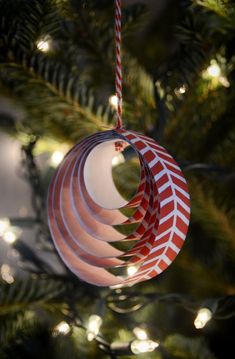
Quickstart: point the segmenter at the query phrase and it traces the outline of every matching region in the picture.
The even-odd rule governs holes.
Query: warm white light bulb
[[[54,334],[60,334],[67,335],[70,331],[71,329],[68,323],[64,321],[61,321],[60,323],[55,326],[54,330]]]
[[[131,344],[131,351],[135,354],[139,354],[143,353],[150,352],[154,351],[159,345],[159,343],[151,340],[134,340]]]
[[[87,331],[86,329],[87,337],[88,341],[92,341],[98,335],[100,328],[102,324],[102,318],[98,315],[91,315],[89,318],[87,326]]]
[[[212,313],[210,309],[206,308],[201,308],[198,312],[198,313],[194,321],[194,326],[195,324],[196,329],[199,329],[203,328],[212,317]]]
[[[141,340],[145,340],[149,338],[148,337],[147,332],[143,329],[139,327],[135,327],[133,330],[133,332],[137,338],[137,339]]]
[[[53,152],[53,153],[51,157],[50,162],[50,163],[52,167],[56,167],[62,162],[64,155],[61,151],[57,151]]]
[[[138,269],[139,268],[133,265],[127,267],[127,272],[128,276],[132,276],[133,275],[137,272]]]
[[[8,230],[10,226],[10,222],[8,218],[1,218],[0,221],[0,236],[1,236]]]
[[[7,264],[3,264],[1,267],[1,276],[4,281],[9,284],[11,284],[15,281],[13,275],[11,267]]]
[[[43,52],[45,52],[49,51],[51,42],[51,38],[48,36],[47,36],[43,38],[38,40],[36,44],[36,45],[38,49],[39,50]]]
[[[219,77],[221,73],[221,70],[219,66],[216,62],[212,62],[210,66],[207,68],[207,72],[209,76],[214,77]]]
[[[5,232],[4,233],[2,236],[3,240],[6,242],[11,244],[15,242],[17,238],[17,234],[13,231],[11,230],[9,230]]]
[[[187,90],[187,86],[183,84],[183,85],[178,88],[175,88],[174,93],[175,91],[176,96],[181,99],[183,97],[181,96],[185,94]]]
[[[184,85],[182,86],[178,89],[178,91],[180,94],[184,94],[186,91],[186,86]]]
[[[114,108],[117,108],[118,103],[118,99],[116,95],[113,95],[109,97],[109,101],[110,105]]]
[[[220,76],[219,78],[219,82],[225,87],[227,88],[230,87],[230,83],[226,77],[224,76]]]
[[[125,162],[125,159],[122,153],[120,151],[117,155],[112,158],[112,167],[114,167],[120,164]]]

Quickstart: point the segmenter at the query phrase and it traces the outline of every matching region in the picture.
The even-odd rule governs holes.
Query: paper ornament
[[[98,286],[121,286],[132,285],[155,277],[167,268],[173,261],[183,245],[189,224],[190,210],[189,196],[186,181],[178,165],[169,153],[152,139],[138,133],[119,128],[90,135],[73,147],[68,153],[58,168],[51,182],[48,197],[48,214],[50,231],[56,247],[62,259],[69,269],[82,280]],[[136,193],[132,199],[128,202],[120,195],[115,186],[112,175],[112,158],[117,154],[115,145],[119,142],[131,146],[139,157],[140,167],[140,182]],[[114,226],[121,224],[127,225],[132,223],[137,223],[136,229],[128,237],[121,234]],[[124,268],[131,265],[136,265],[137,271],[130,275],[115,275],[109,271],[113,268]],[[131,247],[128,251],[124,252],[114,247],[112,242],[130,241]],[[134,208],[133,215],[129,218],[122,214],[120,208]]]
[[[56,247],[61,257],[70,270],[81,279],[89,283],[99,286],[119,286],[132,285],[155,277],[168,267],[173,261],[183,245],[188,228],[190,211],[187,185],[184,177],[178,165],[167,151],[153,140],[143,135],[123,129],[122,120],[122,77],[121,54],[121,0],[115,0],[115,31],[116,53],[116,70],[115,83],[117,102],[117,117],[115,129],[91,135],[73,147],[66,156],[56,172],[50,185],[48,199],[48,214],[50,231]],[[116,189],[112,175],[112,159],[116,154],[116,149],[127,146],[132,146],[139,158],[140,166],[140,182],[136,194],[129,202],[124,199]],[[126,237],[114,227],[119,224],[127,225],[137,223],[136,229]],[[115,275],[111,270],[115,268],[124,268],[131,265],[136,267],[136,272],[126,275]],[[129,241],[133,243],[130,249],[124,252],[114,247],[114,242]],[[134,211],[130,218],[126,217],[119,209],[132,207]]]

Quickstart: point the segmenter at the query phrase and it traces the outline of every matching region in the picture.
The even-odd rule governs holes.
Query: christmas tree
[[[50,180],[56,166],[71,146],[92,133],[113,128],[115,121],[115,103],[114,1],[104,0],[0,0],[0,99],[2,106],[0,113],[0,130],[21,144],[22,158],[18,164],[19,174],[30,184],[32,205],[30,214],[13,217],[7,214],[5,204],[1,203],[0,233],[2,245],[8,248],[7,257],[1,256],[0,301],[0,358],[128,358],[135,357],[164,359],[225,358],[233,351],[233,333],[235,310],[235,287],[234,282],[235,266],[234,157],[235,69],[235,5],[232,0],[122,1],[123,116],[125,127],[152,137],[169,151],[180,165],[187,179],[191,198],[192,216],[186,243],[174,262],[167,270],[155,278],[131,287],[117,289],[92,286],[80,280],[69,271],[58,256],[47,226],[46,196]],[[135,193],[139,179],[139,162],[132,152],[124,156],[117,156],[113,165],[113,176],[120,193],[130,198]],[[10,163],[5,162],[0,171],[5,172]],[[7,156],[7,147],[1,157]]]

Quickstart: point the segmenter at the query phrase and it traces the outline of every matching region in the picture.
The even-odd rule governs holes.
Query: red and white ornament
[[[82,280],[98,286],[132,285],[155,277],[168,267],[179,252],[184,242],[189,223],[190,210],[189,196],[186,181],[179,167],[170,154],[153,140],[143,135],[122,128],[122,78],[121,55],[121,0],[115,0],[116,77],[117,115],[116,129],[98,133],[86,138],[72,148],[57,170],[51,182],[48,197],[48,214],[50,231],[56,247],[61,257],[70,270]],[[140,183],[135,195],[128,203],[118,192],[112,179],[112,159],[118,150],[129,144],[136,152],[139,158],[141,168]],[[138,270],[134,273],[124,276],[116,276],[107,269],[112,268],[121,268],[134,264]],[[132,223],[137,223],[136,231],[125,237],[113,227],[119,224],[127,225]],[[133,241],[133,247],[125,253],[115,248],[111,242],[124,241]],[[120,208],[135,207],[133,214],[129,219],[120,212]]]
[[[48,211],[50,231],[56,247],[61,257],[70,270],[81,279],[97,286],[132,285],[155,277],[168,267],[179,252],[184,242],[189,224],[190,210],[189,196],[186,181],[179,167],[170,154],[152,139],[138,133],[120,128],[95,134],[86,138],[72,148],[58,168],[50,185],[48,199]],[[112,176],[112,159],[115,154],[115,143],[123,141],[125,145],[130,145],[138,153],[141,169],[140,184],[134,197],[128,203],[118,192],[114,184]],[[116,276],[109,272],[108,268],[123,267],[134,264],[138,269],[134,274],[125,276]],[[129,224],[138,223],[136,230],[126,237],[116,230],[113,226],[119,224]],[[131,250],[123,252],[113,247],[112,242],[125,240],[134,241]],[[134,213],[129,219],[118,210],[127,207],[135,207]]]

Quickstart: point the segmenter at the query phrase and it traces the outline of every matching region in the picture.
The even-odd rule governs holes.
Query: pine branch
[[[92,11],[86,8],[84,9],[82,4],[78,3],[79,12],[73,17],[73,21],[69,24],[66,19],[61,18],[55,6],[56,3],[48,0],[40,0],[35,8],[34,3],[23,6],[27,27],[16,17],[12,31],[14,39],[21,37],[23,42],[19,42],[6,37],[5,42],[6,52],[2,59],[2,79],[5,87],[14,87],[14,93],[22,102],[26,101],[26,91],[31,92],[30,102],[34,101],[31,90],[31,83],[41,88],[44,83],[53,94],[48,93],[46,106],[50,105],[48,101],[51,96],[55,102],[52,110],[55,115],[56,101],[61,108],[68,107],[68,111],[78,117],[78,121],[89,121],[83,126],[88,128],[81,134],[75,134],[77,139],[91,132],[106,128],[113,117],[113,111],[109,106],[98,99],[97,93],[91,89],[94,85],[93,77],[100,73],[105,77],[104,72],[108,70],[107,77],[114,73],[114,43],[113,22],[101,21],[97,22]],[[146,128],[151,126],[154,111],[153,90],[152,80],[136,60],[129,55],[125,54],[124,59],[124,85],[127,89],[125,98],[124,113],[127,118],[127,125],[132,126],[133,109],[139,123],[139,129],[146,132]],[[58,60],[55,56],[51,57],[35,52],[35,45],[39,35],[47,28],[47,17],[51,17],[56,11],[55,22],[48,33],[55,33],[56,40],[62,32],[60,27],[64,21],[68,29],[75,29],[76,19],[80,25],[79,31],[75,32],[74,42],[70,40],[68,53],[78,53],[82,46],[91,53],[97,53],[98,67],[95,74],[88,75],[90,67],[77,71],[74,67],[74,63],[70,63],[72,71]],[[141,14],[142,6],[136,5],[124,9],[124,30],[130,26]],[[36,115],[35,110],[31,114],[35,119],[44,116],[40,112]],[[69,38],[70,30],[63,38],[62,43],[66,46],[65,40]],[[91,58],[85,58],[83,52],[81,61],[91,62]],[[100,59],[102,61],[105,71],[100,72]],[[8,23],[12,16],[11,10],[8,10]],[[23,80],[21,84],[16,80],[17,76]],[[27,111],[32,110],[32,106],[26,106]],[[56,99],[54,95],[58,96],[62,103]],[[37,93],[34,88],[36,104]],[[27,71],[30,78],[26,81]],[[27,84],[28,88],[23,88],[23,84]],[[141,118],[144,111],[145,119]],[[3,35],[6,30],[3,25]],[[141,101],[136,101],[141,95]],[[10,80],[11,74],[14,79]],[[65,102],[70,105],[66,107]],[[34,10],[30,10],[31,5]],[[20,5],[17,2],[16,7]]]
[[[46,59],[42,60],[44,67],[38,67],[37,58],[33,57],[34,63],[30,62],[30,64],[34,65],[36,70],[32,72],[29,67],[25,70],[25,65],[8,64],[0,65],[0,75],[3,85],[9,89],[13,89],[13,94],[15,98],[24,103],[28,116],[36,120],[45,120],[45,126],[48,126],[48,119],[50,118],[49,126],[52,130],[55,125],[53,132],[61,131],[61,137],[72,141],[97,130],[102,129],[108,125],[107,119],[111,111],[109,106],[105,108],[101,105],[95,103],[94,96],[89,88],[76,82],[76,77],[70,76],[58,63],[55,68],[53,63]],[[43,126],[38,126],[37,123],[32,123],[31,127],[36,133],[40,134],[46,128]],[[56,129],[58,123],[63,127],[62,132],[60,128]],[[81,133],[77,125],[80,121],[81,125]],[[71,124],[74,128],[75,132],[71,134]],[[30,129],[30,124],[26,119],[25,123]],[[40,102],[41,106],[37,106]]]
[[[129,37],[128,36],[141,28],[143,24],[146,19],[147,13],[147,8],[145,4],[140,2],[128,6],[123,9],[122,10],[122,34],[125,41],[125,37]]]
[[[89,78],[91,82],[96,78],[96,86],[107,91],[106,85],[110,88],[110,95],[115,92],[112,90],[114,86],[115,61],[114,48],[114,33],[113,18],[110,23],[110,15],[108,19],[105,11],[100,12],[96,5],[91,2],[84,8],[80,2],[72,2],[75,14],[72,19],[71,36],[68,37],[73,40],[70,45],[70,49],[73,54],[83,62],[86,62],[86,68],[83,69],[82,77]],[[135,122],[140,123],[140,129],[145,132],[147,127],[152,123],[153,108],[154,106],[152,78],[147,72],[129,52],[127,49],[123,48],[122,51],[124,98],[124,116],[128,125],[133,126],[131,118],[135,118]],[[139,23],[145,15],[143,5],[137,4],[123,9],[123,30],[122,34],[124,38],[129,35],[131,26]],[[144,127],[143,118],[139,118],[142,111],[145,115],[146,126]],[[79,23],[79,27],[74,25]],[[136,115],[138,116],[136,122]]]
[[[21,94],[21,100],[23,94],[30,90],[32,83],[40,88],[45,84],[52,94],[48,94],[48,98],[43,98],[48,100],[51,96],[55,100],[55,94],[58,98],[54,104],[53,112],[56,107],[56,102],[58,103],[58,107],[67,107],[68,111],[72,113],[83,121],[90,121],[90,127],[94,127],[94,131],[103,128],[108,125],[108,118],[113,115],[113,111],[109,106],[105,106],[95,100],[95,96],[91,90],[91,86],[81,81],[77,73],[68,69],[58,61],[38,53],[28,53],[32,46],[28,46],[28,50],[26,50],[26,41],[23,45],[12,40],[6,37],[5,45],[7,49],[5,56],[2,60],[1,71],[3,83],[11,87],[14,82],[14,93]],[[35,9],[39,16],[43,10],[47,11],[43,19],[41,27],[47,26],[47,16],[50,18],[56,9],[54,9],[50,1],[41,1]],[[25,30],[29,37],[28,44],[34,41],[34,48],[37,36],[35,34],[39,26],[40,18],[34,19],[37,16],[26,7],[24,11],[32,15],[35,27],[32,31]],[[24,29],[24,25],[20,22],[16,22],[15,29],[14,38],[20,37],[25,38],[24,34],[20,31]],[[46,10],[40,8],[40,5],[46,5]],[[30,101],[32,102],[34,96],[31,96]],[[31,4],[27,6],[35,7]],[[70,104],[66,106],[66,102]],[[88,130],[88,133],[93,131]],[[10,78],[12,74],[13,79]]]
[[[203,188],[196,180],[191,182],[190,188],[192,208],[192,216],[191,225],[193,237],[192,250],[195,254],[196,249],[201,251],[197,254],[198,258],[201,258],[201,262],[208,267],[213,267],[215,271],[222,277],[222,276],[232,284],[235,270],[235,266],[234,262],[235,252],[234,238],[235,232],[234,218],[235,218],[234,210],[227,208],[226,203],[222,201],[221,196],[218,196],[218,191],[210,185],[206,186],[205,183]]]
[[[193,0],[196,4],[201,6],[216,13],[218,15],[227,19],[228,20],[230,20],[234,19],[235,11],[235,9],[232,3],[228,0]]]
[[[227,136],[227,131],[221,132],[221,119],[223,119],[223,123],[224,129],[227,129],[227,122],[230,129],[230,117],[224,116],[226,109],[228,98],[227,93],[227,89],[221,86],[211,89],[209,89],[203,78],[199,78],[194,84],[193,88],[187,90],[188,94],[186,93],[182,99],[173,118],[167,125],[165,136],[169,149],[175,153],[179,159],[186,159],[192,162],[207,162],[216,165],[223,165],[213,158],[213,142],[218,143],[218,136]],[[217,127],[218,133],[216,138],[214,135]]]
[[[11,339],[15,338],[16,334],[20,331],[26,327],[30,327],[34,324],[34,319],[32,313],[28,312],[22,312],[20,311],[16,313],[8,313],[4,315],[0,315],[0,342],[2,347],[6,345]],[[0,351],[0,355],[2,359],[1,353]]]
[[[49,0],[33,0],[29,2],[26,2],[22,0],[11,1],[1,0],[0,5],[0,12],[2,15],[0,24],[1,28],[1,37],[3,37],[7,45],[18,46],[23,52],[29,53],[36,49],[36,43],[40,38],[42,36],[53,34],[61,30],[61,18],[58,12],[59,1]]]
[[[187,102],[188,93],[191,98],[194,92],[207,87],[201,83],[200,78],[205,67],[209,65],[209,59],[214,58],[221,57],[221,41],[226,41],[226,36],[230,36],[231,29],[228,28],[225,21],[213,13],[206,11],[198,6],[189,6],[182,14],[182,18],[180,22],[176,27],[176,37],[178,45],[178,50],[173,53],[172,60],[170,59],[167,64],[158,69],[158,76],[161,86],[165,91],[165,104],[170,113],[176,114]],[[203,95],[206,101],[208,93]],[[180,91],[183,87],[184,92],[181,95]],[[201,95],[197,92],[195,98]],[[213,43],[210,42],[213,36]]]
[[[223,208],[221,204],[218,205],[214,199],[214,194],[213,192],[205,194],[199,184],[196,184],[196,182],[193,182],[192,190],[193,202],[193,211],[194,219],[199,221],[203,228],[207,231],[212,235],[214,239],[226,241],[228,245],[233,247],[233,250],[235,250],[235,246],[233,240],[235,233],[235,229],[232,222],[232,218],[229,217],[233,214],[226,211],[226,208]]]
[[[1,288],[0,295],[0,316],[8,314],[20,312],[29,309],[33,305],[42,303],[46,303],[62,294],[64,289],[60,282],[55,281],[43,280],[32,280],[28,279],[30,280],[17,281],[10,285],[5,283],[0,283]]]
[[[220,97],[220,106],[223,110],[221,114],[218,110],[217,113],[216,120],[213,121],[210,129],[207,135],[207,142],[205,145],[204,152],[208,157],[209,161],[220,164],[228,168],[234,169],[235,160],[234,147],[235,134],[234,113],[235,108],[234,101],[234,95],[235,93],[233,88],[229,88],[224,91],[223,97]],[[221,123],[223,123],[223,131],[221,131]],[[224,109],[222,104],[222,100],[224,103]]]
[[[181,335],[179,335],[175,334],[175,335],[168,336],[164,343],[164,345],[167,349],[170,354],[174,356],[174,358],[181,359],[187,358],[188,359],[216,359],[216,358],[213,353],[209,350],[207,345],[205,341],[203,339],[197,338],[187,338]]]
[[[208,31],[206,24],[202,21],[201,14],[189,11],[185,13],[185,17],[176,28],[176,38],[179,43],[179,50],[173,55],[173,59],[169,62],[165,77],[163,77],[163,84],[170,84],[172,89],[174,90],[183,85],[190,87],[196,76],[198,76],[200,70],[205,62],[208,61],[208,54],[205,50],[207,39],[205,35]]]

